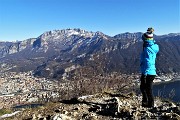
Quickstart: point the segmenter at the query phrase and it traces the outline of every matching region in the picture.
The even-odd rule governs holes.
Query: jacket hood
[[[154,40],[146,40],[144,41],[146,45],[150,46],[154,44],[155,44],[156,41]]]

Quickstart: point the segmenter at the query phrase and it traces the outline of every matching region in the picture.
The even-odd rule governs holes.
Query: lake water
[[[158,83],[154,83],[153,88],[154,97],[155,96],[159,96],[163,98],[167,98],[173,100],[175,102],[179,102],[180,104],[180,80],[176,80],[174,81],[168,82]]]
[[[17,109],[28,108],[35,108],[41,106],[45,105],[44,104],[34,103],[32,104],[27,104],[14,106],[13,109]]]

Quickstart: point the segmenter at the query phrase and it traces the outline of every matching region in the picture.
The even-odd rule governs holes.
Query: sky
[[[146,32],[148,27],[154,27],[156,35],[161,35],[171,33],[180,33],[180,0],[0,0],[0,41],[13,41],[17,40],[21,41],[30,38],[35,38],[39,36],[43,33],[47,31],[54,30],[58,30],[70,28],[78,28],[89,31],[95,32],[100,31],[108,35],[113,36],[117,34],[128,32]]]

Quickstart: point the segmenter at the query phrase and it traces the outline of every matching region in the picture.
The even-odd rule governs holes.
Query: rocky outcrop
[[[35,40],[35,38],[30,38],[32,39],[28,39],[23,41],[9,42],[0,42],[0,58],[3,57],[5,57],[7,55],[17,53],[25,49],[26,48],[31,47],[33,43]]]
[[[65,100],[55,103],[50,103],[45,106],[36,109],[30,110],[26,110],[11,118],[11,119],[26,120],[108,120],[112,119],[125,120],[129,119],[130,120],[148,119],[169,120],[169,119],[178,120],[180,119],[180,105],[169,101],[164,101],[158,98],[155,99],[155,107],[153,108],[147,108],[141,107],[141,96],[138,96],[132,93],[128,94],[124,94],[110,93],[104,92],[106,93],[92,95],[84,96],[77,98],[73,98],[69,100]]]

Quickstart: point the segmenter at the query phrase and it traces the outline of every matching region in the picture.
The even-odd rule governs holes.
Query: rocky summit
[[[44,106],[38,107],[39,108],[28,109],[19,112],[14,116],[2,119],[7,120],[5,119],[11,120],[113,120],[111,119],[118,120],[145,120],[143,119],[150,120],[179,120],[180,118],[180,104],[176,104],[170,101],[164,100],[157,98],[155,100],[155,107],[153,108],[147,108],[141,107],[141,96],[138,96],[133,93],[126,94],[122,94],[109,92],[106,92],[102,93],[91,95],[84,96],[76,98],[72,98],[68,100],[63,100],[58,102],[54,102],[48,103]]]

